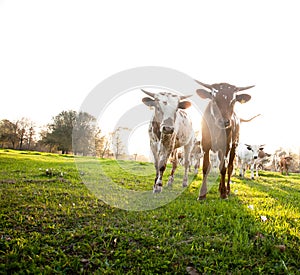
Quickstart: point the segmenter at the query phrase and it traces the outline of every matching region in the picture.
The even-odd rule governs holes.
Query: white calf
[[[251,179],[254,179],[254,168],[256,171],[256,177],[258,177],[258,172],[256,160],[258,159],[259,152],[263,150],[264,145],[257,145],[239,144],[237,149],[237,153],[236,153],[238,160],[238,165],[240,169],[240,176],[243,177],[246,169],[248,165],[250,165],[251,173]]]

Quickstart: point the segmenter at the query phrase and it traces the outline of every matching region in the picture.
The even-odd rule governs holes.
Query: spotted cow
[[[183,109],[185,109],[191,106],[191,102],[183,100],[190,96],[179,96],[175,94],[167,92],[153,93],[143,90],[142,91],[149,96],[142,99],[143,103],[146,105],[154,108],[154,114],[152,119],[150,122],[148,131],[150,139],[150,145],[153,155],[156,174],[153,190],[154,194],[162,191],[162,178],[166,167],[167,161],[172,153],[172,170],[168,181],[168,185],[172,184],[174,180],[174,174],[177,167],[177,158],[176,149],[182,146],[184,147],[184,162],[185,170],[182,184],[184,188],[187,186],[190,155],[193,146],[194,134],[192,123],[187,114]]]

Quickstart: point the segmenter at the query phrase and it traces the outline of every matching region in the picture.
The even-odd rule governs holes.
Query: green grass
[[[86,166],[75,165],[73,157],[41,153],[0,150],[0,274],[188,274],[186,270],[188,266],[202,274],[300,274],[300,175],[283,176],[277,173],[262,172],[258,180],[250,180],[249,172],[244,180],[233,176],[232,194],[227,201],[219,199],[218,186],[214,185],[208,194],[206,201],[200,202],[196,200],[202,176],[198,175],[184,192],[165,206],[147,211],[127,211],[108,205],[91,193],[83,182],[91,176],[91,171],[100,168],[99,173],[102,171],[122,188],[139,191],[152,189],[154,168],[152,164],[122,161],[79,159]],[[174,188],[181,188],[181,178]],[[266,221],[262,221],[262,216],[266,217]],[[162,195],[169,190],[164,189]]]

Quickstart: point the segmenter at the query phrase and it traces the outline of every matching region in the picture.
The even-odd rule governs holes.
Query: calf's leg
[[[171,173],[169,177],[167,185],[170,186],[171,186],[174,180],[174,174],[178,165],[178,162],[177,153],[175,149],[172,154],[172,168]]]
[[[227,192],[225,184],[226,170],[226,168],[225,161],[223,160],[220,165],[221,169],[220,168],[221,178],[219,188],[220,193],[220,197],[223,199],[226,199],[227,197]]]
[[[190,159],[192,147],[192,141],[191,139],[190,143],[184,146],[184,156],[185,160],[184,164],[185,168],[184,176],[182,184],[183,187],[186,187],[188,184],[188,174],[190,166]]]
[[[207,189],[207,179],[210,169],[210,164],[209,155],[209,151],[205,151],[207,152],[204,152],[203,163],[203,177],[202,184],[199,195],[198,200],[201,200],[206,199]]]
[[[153,187],[153,193],[160,193],[162,190],[162,180],[163,174],[166,168],[166,165],[162,165],[158,171],[155,181],[155,183]]]
[[[235,156],[235,147],[232,147],[230,151],[229,161],[228,166],[228,171],[227,188],[227,195],[231,194],[230,193],[230,189],[231,177],[233,170],[233,164]]]
[[[251,166],[250,170],[251,168],[251,179],[254,179],[254,163],[252,163]]]

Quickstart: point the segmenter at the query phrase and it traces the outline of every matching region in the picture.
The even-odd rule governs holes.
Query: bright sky
[[[0,0],[0,84],[1,98],[0,119],[16,120],[26,116],[41,125],[49,123],[52,117],[64,110],[78,110],[90,91],[103,80],[118,72],[141,66],[160,66],[175,69],[208,84],[226,82],[239,86],[257,85],[248,91],[252,96],[251,101],[240,106],[236,105],[236,110],[241,117],[248,118],[261,112],[262,116],[242,127],[241,140],[247,143],[265,144],[272,150],[279,146],[299,148],[299,133],[296,121],[299,119],[299,93],[298,89],[300,56],[299,28],[300,24],[298,1],[294,0],[282,1],[255,0],[249,1],[230,0],[194,1],[159,0],[147,1],[136,0],[116,1],[42,1]],[[123,106],[129,103],[124,99]]]

